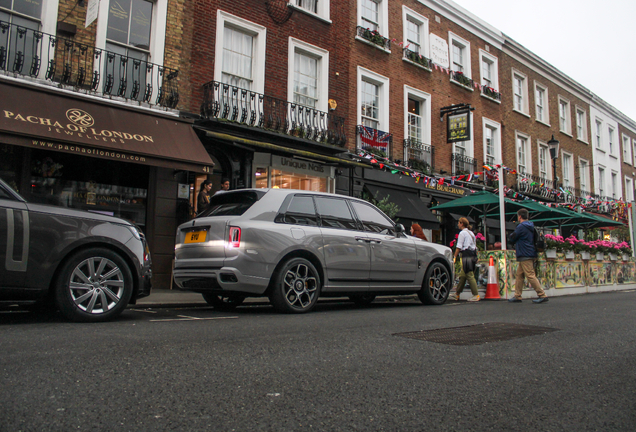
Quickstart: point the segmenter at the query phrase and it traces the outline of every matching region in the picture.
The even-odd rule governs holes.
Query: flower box
[[[623,261],[629,261],[630,259],[630,255],[626,254],[622,254],[622,257]]]
[[[596,255],[596,260],[599,261],[603,261],[604,259],[604,253],[600,252],[597,252]]]
[[[618,257],[617,254],[613,253],[610,253],[609,256],[610,256],[610,260],[613,261],[617,261]]]
[[[589,260],[591,259],[591,255],[590,252],[583,251],[582,250],[581,255],[582,260]]]
[[[566,251],[565,253],[565,257],[567,260],[571,260],[575,258],[575,255],[574,251]]]
[[[556,259],[557,252],[556,249],[546,249],[545,252],[546,258],[549,259]]]

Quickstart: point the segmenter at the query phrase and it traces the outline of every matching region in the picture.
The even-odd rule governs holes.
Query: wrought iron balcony
[[[476,169],[477,165],[477,159],[470,157],[460,153],[452,153],[453,170],[453,174],[456,175],[471,174],[477,171]]]
[[[434,147],[430,145],[425,144],[420,141],[410,138],[404,139],[404,159],[408,165],[410,167],[425,174],[432,174],[434,170]]]
[[[472,90],[474,85],[474,81],[470,78],[465,75],[461,72],[455,71],[451,71],[450,78],[451,76],[451,80],[456,82],[463,86]]]
[[[387,50],[391,50],[391,43],[390,39],[383,37],[380,33],[375,30],[372,30],[359,26],[357,28],[357,36],[368,41],[373,44],[383,49]]]
[[[264,95],[256,92],[212,80],[204,85],[204,98],[201,108],[201,115],[208,119],[222,119],[246,125],[274,131],[297,137],[344,147],[346,140],[344,129],[344,118],[340,117],[309,107]]]
[[[0,71],[10,74],[44,80],[72,87],[76,90],[104,97],[118,97],[131,101],[170,108],[175,108],[179,100],[177,79],[178,71],[139,59],[99,49],[89,45],[37,31],[0,20]]]
[[[403,48],[403,54],[404,58],[414,63],[427,69],[432,69],[432,60],[428,58],[423,56],[416,52],[408,49],[409,48]]]
[[[364,150],[382,157],[390,158],[391,152],[392,139],[393,137],[391,133],[386,132],[366,126],[358,125],[356,129],[357,137],[357,150]]]
[[[490,87],[486,86],[482,86],[482,94],[487,97],[498,101],[501,101],[501,93],[498,92],[494,89]]]

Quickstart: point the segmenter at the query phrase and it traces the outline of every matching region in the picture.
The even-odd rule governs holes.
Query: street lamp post
[[[556,169],[556,161],[558,158],[559,145],[560,145],[559,141],[554,138],[553,134],[552,137],[548,142],[549,150],[552,161],[553,173],[554,190],[558,186],[557,182]]]

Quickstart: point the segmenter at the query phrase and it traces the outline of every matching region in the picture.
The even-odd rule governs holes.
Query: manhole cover
[[[554,328],[505,323],[485,323],[476,325],[412,332],[394,334],[394,336],[398,336],[431,342],[453,345],[478,345],[486,343],[504,341],[524,337],[548,333],[559,330]]]

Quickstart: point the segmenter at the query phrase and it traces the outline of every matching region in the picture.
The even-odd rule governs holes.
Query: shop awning
[[[47,89],[0,82],[0,136],[2,142],[39,149],[72,153],[85,156],[206,173],[211,171],[214,164],[190,124],[177,117],[171,117],[165,114],[139,110],[123,104],[109,103]]]
[[[446,211],[472,217],[476,219],[480,219],[487,215],[487,216],[498,214],[499,210],[499,197],[493,193],[482,191],[462,197],[434,207],[430,210],[437,210]],[[522,206],[512,200],[505,198],[506,213],[519,210]]]
[[[377,202],[388,196],[388,201],[396,204],[400,209],[396,216],[401,219],[406,219],[412,222],[416,222],[421,225],[423,229],[438,229],[440,224],[438,219],[422,201],[417,193],[411,193],[403,191],[365,183],[365,187]]]
[[[335,156],[324,155],[310,151],[281,146],[276,144],[261,141],[239,137],[229,134],[211,131],[207,130],[203,128],[197,127],[197,129],[204,133],[207,137],[221,140],[229,142],[241,144],[257,149],[267,150],[273,152],[298,156],[311,159],[318,161],[338,164],[342,165],[357,166],[365,168],[369,168],[369,165]]]

